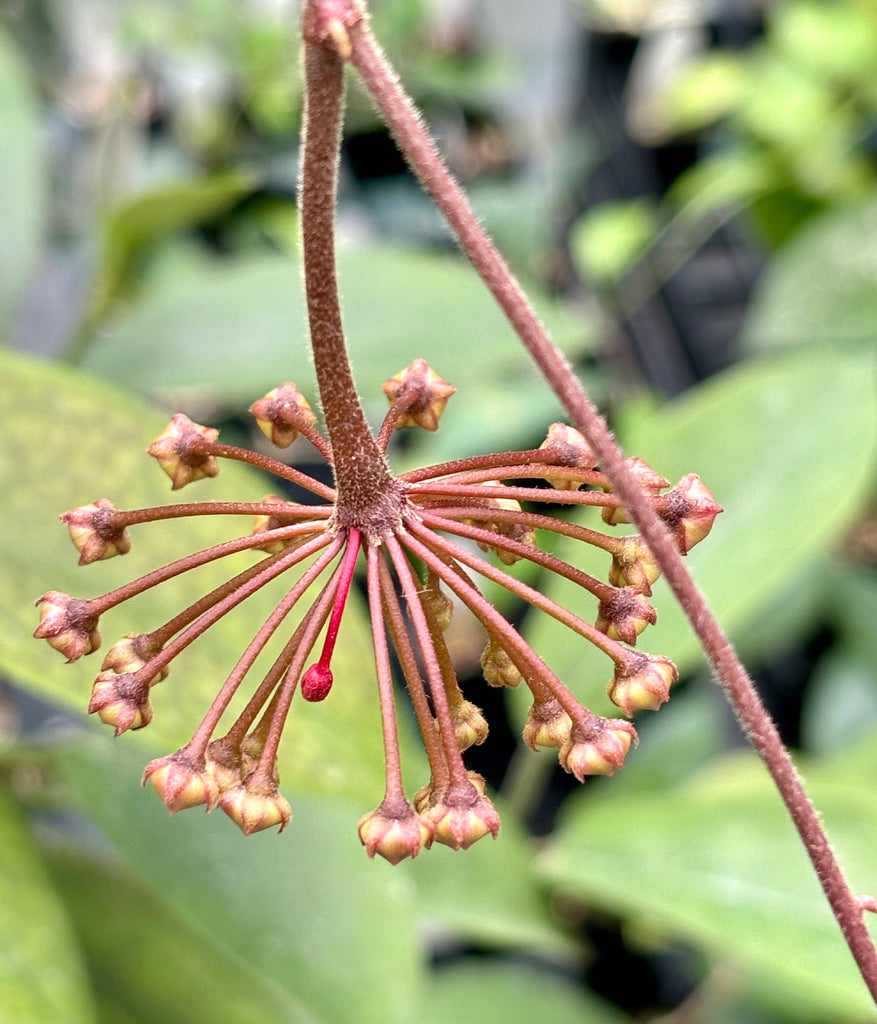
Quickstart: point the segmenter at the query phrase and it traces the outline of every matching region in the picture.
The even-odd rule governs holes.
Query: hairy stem
[[[363,19],[349,28],[350,59],[389,126],[401,151],[452,227],[462,249],[496,299],[546,379],[591,446],[601,466],[652,551],[698,637],[746,733],[772,777],[805,846],[831,906],[873,999],[877,1002],[877,952],[865,926],[860,905],[842,873],[820,821],[787,752],[746,671],[681,560],[668,533],[623,461],[623,456],[605,422],[585,394],[570,365],[551,340],[501,256],[480,225],[462,191],[448,171],[435,146]]]
[[[363,525],[370,534],[376,529],[362,518],[386,504],[386,495],[400,491],[368,426],[354,384],[345,343],[336,278],[334,239],[338,159],[343,111],[343,62],[331,37],[327,42],[304,41],[306,104],[303,131],[303,152],[299,196],[305,280],[311,342],[321,400],[331,445],[337,490],[337,514],[340,527]],[[309,11],[321,5],[310,2]]]

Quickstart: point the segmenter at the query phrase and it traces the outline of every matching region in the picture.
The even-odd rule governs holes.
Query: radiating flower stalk
[[[648,598],[660,570],[638,536],[613,536],[529,508],[595,506],[609,528],[629,521],[625,508],[579,431],[555,423],[540,448],[460,459],[395,476],[385,457],[393,433],[404,428],[435,430],[454,389],[419,358],[383,385],[390,408],[376,436],[368,428],[350,371],[335,279],[334,230],[335,185],[342,118],[344,27],[307,25],[323,42],[305,45],[307,106],[299,196],[311,341],[326,430],[319,433],[315,414],[294,384],[285,383],[251,406],[257,423],[274,445],[283,448],[303,434],[333,467],[333,488],[277,460],[219,442],[218,432],[178,414],[149,449],[176,489],[217,474],[223,458],[248,463],[311,493],[315,504],[299,504],[270,494],[262,503],[190,503],[124,512],[104,498],[63,515],[83,564],[127,553],[130,528],[150,521],[201,515],[257,517],[249,534],[189,555],[100,597],[85,601],[52,591],[41,598],[41,620],[36,632],[71,660],[99,649],[99,618],[123,601],[207,563],[248,549],[260,559],[149,633],[125,637],[111,648],[94,683],[89,709],[119,733],[148,726],[153,716],[151,690],[165,679],[172,660],[229,612],[274,579],[289,573],[291,587],[248,645],[185,747],[148,765],[145,774],[172,813],[193,806],[220,807],[247,833],[289,824],[291,809],[278,788],[277,751],[295,697],[316,703],[327,698],[333,685],[332,657],[357,563],[364,560],[386,763],[385,798],[359,824],[365,850],[395,863],[439,841],[458,850],[499,829],[499,820],[480,777],[466,770],[462,752],[488,735],[481,710],[461,692],[444,633],[455,605],[474,615],[485,631],[484,678],[490,686],[528,686],[534,700],[522,734],[528,745],[556,747],[561,765],[579,779],[615,773],[637,737],[628,720],[604,717],[585,708],[477,586],[485,578],[558,621],[605,654],[612,668],[608,696],[626,716],[663,705],[678,674],[669,659],[636,651],[637,637],[657,616]],[[685,476],[675,487],[639,459],[629,465],[684,553],[707,534],[720,509],[696,475]],[[410,801],[404,792],[397,731],[391,650],[401,670],[425,748],[430,776]],[[522,559],[572,582],[595,609],[593,623],[508,573],[507,567]],[[537,534],[565,535],[606,552],[608,580],[599,580],[537,547]],[[257,659],[279,633],[286,638],[272,665],[232,723],[229,709]]]
[[[290,822],[291,809],[278,790],[277,749],[294,698],[323,701],[333,688],[332,656],[356,566],[364,561],[386,760],[385,799],[358,824],[365,850],[396,863],[439,841],[458,850],[499,829],[499,821],[479,776],[467,771],[461,754],[488,734],[478,707],[462,695],[444,636],[453,608],[466,608],[484,627],[483,677],[490,686],[527,686],[534,698],[523,732],[528,745],[556,747],[560,764],[578,778],[615,773],[637,738],[627,719],[602,717],[585,708],[478,587],[475,577],[485,578],[568,627],[572,639],[598,646],[613,667],[608,696],[627,717],[665,703],[677,672],[669,659],[636,651],[637,637],[657,616],[649,600],[652,584],[663,572],[691,622],[736,712],[782,795],[872,996],[877,1000],[877,954],[860,917],[875,901],[851,893],[794,767],[744,669],[679,558],[707,535],[720,509],[697,476],[687,475],[675,487],[640,460],[625,458],[476,218],[369,30],[365,0],[305,0],[302,19],[306,108],[299,202],[310,335],[326,433],[295,386],[285,383],[251,408],[264,433],[281,448],[303,434],[332,466],[335,487],[326,486],[278,460],[219,443],[217,432],[178,415],[149,450],[178,487],[217,474],[220,458],[247,462],[311,492],[317,504],[298,504],[270,494],[261,503],[205,502],[120,512],[106,498],[63,515],[83,564],[128,552],[128,527],[162,519],[197,515],[256,516],[255,527],[245,535],[187,556],[96,599],[77,599],[54,591],[43,596],[36,636],[45,638],[71,661],[99,649],[99,616],[131,597],[231,553],[250,550],[260,559],[151,632],[125,637],[110,649],[95,682],[89,709],[120,732],[146,727],[152,718],[151,689],[167,677],[169,663],[219,619],[272,580],[290,572],[291,587],[246,648],[186,746],[148,765],[145,773],[172,813],[192,806],[221,807],[247,834]],[[366,424],[347,359],[335,271],[334,218],[338,154],[343,120],[343,64],[352,64],[415,173],[580,432],[556,423],[539,449],[469,458],[394,475],[385,457],[393,432],[406,426],[434,430],[453,389],[419,359],[383,386],[391,407],[376,436]],[[410,801],[403,791],[390,652],[394,650],[429,760],[430,777]],[[596,607],[593,624],[511,575],[506,568],[523,559],[572,582]],[[554,532],[607,552],[607,580],[602,582],[539,548],[538,539]],[[226,711],[255,661],[279,631],[285,640],[273,663],[231,725]],[[596,505],[607,527],[632,521],[641,533],[619,537],[531,509]]]
[[[145,773],[171,812],[197,806],[221,807],[247,834],[289,822],[292,810],[278,789],[277,750],[293,698],[322,702],[333,686],[332,657],[357,562],[364,561],[386,761],[386,791],[380,806],[360,821],[359,834],[368,852],[395,862],[437,842],[461,849],[500,827],[481,778],[466,770],[462,753],[488,736],[480,708],[462,695],[444,634],[455,606],[467,609],[484,627],[483,675],[489,686],[528,686],[534,700],[522,734],[530,747],[555,747],[562,766],[582,781],[589,775],[610,775],[620,768],[637,735],[629,720],[599,716],[586,709],[482,593],[473,577],[488,579],[561,623],[606,654],[613,671],[608,696],[628,717],[666,702],[677,671],[668,659],[635,651],[638,636],[657,616],[648,598],[660,570],[637,535],[615,536],[527,508],[593,506],[610,527],[629,519],[579,432],[558,422],[538,449],[460,459],[384,478],[379,500],[354,522],[349,508],[344,526],[340,492],[277,460],[218,442],[218,432],[177,415],[148,451],[170,478],[173,490],[217,473],[222,459],[247,462],[310,491],[316,504],[302,504],[270,495],[262,502],[199,502],[125,511],[102,499],[62,515],[83,565],[127,553],[133,526],[174,518],[207,515],[256,519],[247,535],[193,553],[99,597],[86,600],[51,591],[40,599],[40,636],[72,661],[100,648],[99,619],[123,601],[203,565],[247,549],[259,560],[150,632],[124,637],[110,648],[94,683],[89,709],[119,733],[146,727],[153,718],[151,690],[167,677],[171,661],[225,615],[270,582],[287,573],[294,579],[288,591],[250,642],[185,747],[148,765]],[[383,384],[390,408],[373,444],[381,468],[393,431],[409,426],[434,430],[454,389],[420,359]],[[639,459],[631,464],[684,552],[706,536],[720,510],[696,475],[686,476],[674,487]],[[252,411],[265,436],[284,448],[304,433],[338,470],[330,440],[317,431],[315,415],[297,388],[288,382],[253,404]],[[431,776],[410,802],[403,790],[390,651],[395,652],[424,744]],[[596,610],[593,624],[511,575],[505,567],[524,559],[575,584]],[[554,533],[606,552],[608,581],[601,581],[537,547],[537,535]],[[257,659],[282,628],[289,636],[242,711],[228,724],[228,708]],[[287,622],[306,605],[291,631]]]

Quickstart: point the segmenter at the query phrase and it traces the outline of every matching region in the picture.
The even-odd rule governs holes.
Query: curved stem
[[[548,382],[592,448],[602,468],[648,544],[690,622],[747,735],[764,762],[797,829],[852,954],[875,1003],[877,999],[877,951],[864,923],[861,906],[850,888],[829,843],[821,823],[777,731],[745,669],[683,563],[664,526],[624,462],[623,455],[596,408],[587,397],[568,362],[553,343],[499,253],[479,223],[466,198],[446,168],[435,145],[364,22],[360,21],[349,29],[351,59],[410,165],[451,225],[461,247],[498,302]]]
[[[301,221],[304,271],[311,341],[320,396],[333,454],[333,465],[338,492],[338,514],[340,526],[357,525],[357,518],[372,509],[395,484],[385,459],[369,429],[357,394],[347,354],[337,287],[334,243],[337,176],[343,112],[343,62],[331,38],[325,43],[304,41],[306,93],[299,203]],[[309,10],[320,6],[310,2]]]

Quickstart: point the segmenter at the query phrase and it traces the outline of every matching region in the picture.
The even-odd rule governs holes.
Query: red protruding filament
[[[353,578],[355,566],[361,543],[361,532],[354,528],[349,528],[348,540],[340,570],[340,577],[322,650],[318,661],[307,669],[301,680],[301,693],[303,698],[312,702],[319,702],[326,698],[332,686],[333,680],[330,664],[335,645],[340,624]]]

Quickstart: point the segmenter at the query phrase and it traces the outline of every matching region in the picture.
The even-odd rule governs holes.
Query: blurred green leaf
[[[26,67],[10,36],[0,27],[0,108],[4,112],[0,122],[0,206],[3,210],[3,229],[0,233],[0,327],[8,326],[17,311],[34,268],[41,241],[47,196],[36,94],[29,81]]]
[[[223,174],[163,185],[136,196],[107,214],[104,229],[104,247],[101,267],[92,293],[88,321],[72,355],[79,360],[88,345],[94,342],[92,334],[112,305],[132,283],[130,279],[137,260],[149,246],[182,230],[210,220],[220,215],[253,189],[254,179],[251,174],[241,171],[231,171]]]
[[[733,636],[755,618],[765,614],[790,581],[803,571],[852,519],[873,482],[877,429],[872,358],[858,350],[837,346],[828,359],[823,352],[803,351],[790,358],[753,361],[724,373],[632,425],[623,440],[627,452],[644,458],[672,481],[687,472],[698,472],[724,509],[708,538],[689,555],[688,566],[726,630]],[[554,669],[587,700],[601,700],[601,686],[610,680],[611,668],[604,657],[584,643],[572,642],[567,630],[545,616],[534,618],[528,637],[537,643]],[[688,623],[660,580],[654,598],[660,620],[641,637],[641,647],[671,657],[685,673],[702,660]],[[602,577],[608,569],[608,557],[570,542],[553,540],[553,552]],[[567,607],[581,608],[581,594],[568,582],[546,578],[543,592]]]
[[[585,275],[598,284],[614,284],[621,280],[647,248],[658,227],[656,206],[652,200],[638,199],[606,202],[591,208],[578,220],[573,230],[572,241],[573,253],[580,268]]]
[[[357,809],[341,800],[290,792],[295,819],[281,838],[273,832],[244,837],[220,811],[209,816],[196,811],[171,818],[155,795],[140,790],[136,758],[122,745],[97,736],[88,743],[69,748],[63,762],[76,797],[113,842],[126,863],[177,912],[260,978],[268,990],[279,988],[298,1008],[291,1018],[298,1024],[408,1024],[423,966],[418,945],[410,890],[385,861],[369,862],[356,836]]]
[[[9,799],[4,789],[0,788],[0,949],[0,1018],[13,1024],[45,1024],[62,1021],[66,1024],[94,1024],[95,1018],[83,962],[63,907],[47,876],[38,851],[27,832],[18,812]]]
[[[827,4],[806,0],[778,4],[770,13],[770,33],[778,49],[792,61],[810,74],[817,73],[832,79],[867,85],[872,83],[877,69],[877,16],[872,5],[849,2]]]
[[[758,284],[742,335],[743,344],[750,351],[805,345],[829,346],[833,352],[839,342],[857,340],[873,345],[877,334],[877,204],[873,201],[862,205],[832,208],[809,222],[773,256]]]
[[[61,847],[47,848],[52,874],[82,944],[97,1002],[137,1024],[276,1024],[302,1020],[303,1008],[276,984],[267,981],[247,963],[218,943],[113,861],[75,850],[68,841]]]
[[[751,80],[747,71],[746,62],[739,54],[729,51],[715,50],[703,54],[684,69],[672,82],[662,102],[662,115],[666,120],[668,129],[677,133],[685,133],[706,127],[736,109],[751,87]]]
[[[303,391],[313,395],[311,359],[306,346],[305,309],[297,263],[287,258],[259,258],[225,266],[146,298],[98,338],[87,354],[84,365],[111,380],[135,384],[139,391],[149,393],[183,390],[187,394],[248,402],[284,380],[293,379]],[[514,334],[481,282],[461,259],[414,250],[370,248],[341,252],[339,273],[342,301],[354,368],[359,367],[364,394],[379,394],[381,383],[418,357],[427,359],[441,375],[462,387],[484,375],[494,380],[510,379],[531,373],[527,356],[515,342]],[[582,329],[544,299],[539,309],[567,350],[580,348]]]
[[[531,847],[512,814],[499,806],[503,826],[496,842],[483,841],[472,847],[463,857],[438,846],[406,867],[416,891],[416,906],[428,926],[444,927],[457,936],[478,944],[510,949],[538,950],[566,957],[575,951],[575,944],[565,936],[552,916],[541,888],[533,873]]]
[[[698,944],[717,958],[744,965],[761,995],[783,1019],[812,1022],[863,1021],[872,1019],[873,1005],[848,951],[800,842],[766,773],[752,754],[745,753],[714,764],[690,784],[664,791],[593,802],[580,798],[571,803],[555,840],[540,863],[547,879],[593,904],[622,914],[651,934],[658,932]],[[828,766],[810,773],[810,788],[856,891],[871,886],[877,834],[877,811],[862,795],[861,781],[839,776]]]
[[[549,1019],[554,1024],[623,1024],[628,1018],[559,973],[540,968],[534,964],[509,960],[480,959],[476,961],[441,967],[436,974],[430,993],[418,1015],[419,1024],[447,1024],[451,1019],[456,1024],[526,1024]]]
[[[875,677],[874,662],[845,646],[836,645],[820,659],[808,683],[802,714],[801,727],[802,742],[808,750],[818,754],[830,753],[843,749],[874,729],[877,724],[877,681]]]
[[[6,625],[0,633],[0,663],[11,679],[70,708],[85,709],[101,655],[68,665],[44,642],[30,638],[38,620],[32,602],[49,589],[90,597],[105,592],[172,559],[251,530],[251,521],[245,518],[236,530],[234,517],[199,517],[134,527],[131,554],[79,568],[66,529],[55,519],[62,511],[109,495],[119,507],[149,507],[168,503],[171,496],[166,476],[143,451],[167,423],[167,416],[107,384],[52,364],[6,354],[0,354],[0,397],[5,413],[6,443],[0,455],[0,478],[8,527],[0,537],[4,571],[0,576],[0,602]],[[376,804],[383,790],[383,755],[369,635],[362,605],[352,593],[335,658],[336,685],[330,699],[318,705],[303,703],[290,716],[280,754],[280,771],[285,785],[323,792],[342,792]],[[206,636],[175,660],[169,679],[153,691],[155,717],[146,742],[174,749],[189,737],[243,650],[290,583],[279,579],[215,625]],[[101,625],[108,640],[156,626],[253,561],[244,553],[183,575],[108,613]],[[236,464],[224,464],[218,479],[191,484],[184,500],[260,500],[271,488],[269,480]],[[123,741],[138,748],[143,741],[139,733]],[[285,640],[292,627],[280,631]]]
[[[747,204],[756,197],[776,187],[780,171],[768,156],[749,147],[739,146],[711,155],[705,156],[682,174],[673,185],[668,194],[669,199],[677,208],[676,216],[683,225],[731,208],[738,208]]]

